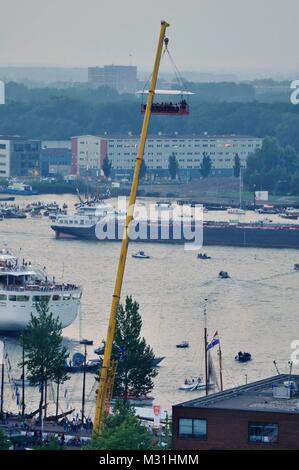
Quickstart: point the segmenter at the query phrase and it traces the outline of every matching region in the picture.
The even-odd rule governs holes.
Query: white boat
[[[299,209],[293,208],[292,209],[291,207],[286,209],[286,214],[288,218],[293,218],[295,219],[299,217]]]
[[[55,228],[51,227],[55,230],[57,237],[60,232],[67,236],[75,236],[80,235],[83,231],[88,238],[89,233],[95,226],[98,222],[104,219],[108,220],[110,217],[112,221],[113,218],[125,220],[125,214],[118,214],[112,205],[102,202],[100,203],[94,203],[82,204],[77,207],[75,214],[71,215],[65,214],[59,214],[55,213]]]
[[[150,256],[145,254],[144,251],[140,251],[134,254],[132,254],[133,259],[134,258],[143,259],[150,259]]]
[[[239,208],[229,208],[228,210],[227,208],[227,213],[230,214],[241,215],[245,215],[246,212],[243,209]]]
[[[31,318],[31,313],[36,313],[36,303],[42,301],[47,301],[49,310],[55,318],[59,318],[63,328],[67,327],[75,320],[79,310],[82,293],[81,287],[71,284],[55,282],[55,278],[50,278],[47,274],[46,269],[41,267],[32,265],[30,261],[20,260],[10,251],[3,248],[0,252],[0,331],[22,331],[28,324]]]
[[[191,377],[187,379],[186,379],[184,383],[184,384],[179,387],[180,390],[189,391],[193,391],[204,390],[206,389],[206,385],[202,377]],[[214,386],[214,384],[210,383],[209,384],[209,389],[213,388]]]
[[[207,330],[207,326],[206,303],[204,306],[204,320],[205,324],[204,331],[204,342],[203,347],[204,359],[205,379],[202,378],[202,376],[191,376],[185,379],[184,383],[179,387],[179,390],[188,391],[200,391],[204,390],[208,391],[215,388],[215,385],[219,390],[223,391],[222,370],[222,357],[218,332],[215,333],[212,339],[208,342]],[[218,354],[219,359],[220,379],[220,387],[219,385],[212,359],[211,349],[217,345],[219,345]]]
[[[136,407],[135,406],[143,407],[152,406],[154,399],[154,397],[148,396],[138,396],[140,397],[132,396],[128,396],[127,398],[127,402],[131,405],[130,406]],[[112,406],[116,403],[118,399],[123,399],[123,397],[114,397],[110,402]]]
[[[168,201],[159,201],[161,202],[156,202],[155,207],[155,209],[159,211],[167,210],[172,210],[174,206],[172,202]]]
[[[14,182],[6,186],[8,187],[1,190],[0,189],[0,193],[8,194],[21,195],[37,195],[39,191],[33,190],[32,186],[25,184],[21,182]]]

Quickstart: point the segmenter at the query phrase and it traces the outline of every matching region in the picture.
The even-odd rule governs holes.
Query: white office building
[[[11,176],[10,171],[10,151],[11,141],[7,138],[0,138],[0,178],[7,178]]]
[[[106,65],[103,67],[88,67],[88,82],[94,85],[99,86],[104,86],[109,87],[115,89],[120,93],[126,93],[135,94],[137,87],[137,66],[111,65]]]
[[[195,176],[200,176],[200,165],[204,154],[210,155],[212,163],[211,175],[228,176],[233,174],[235,154],[239,155],[242,167],[246,167],[247,156],[262,146],[262,139],[250,136],[224,135],[196,135],[188,136],[178,135],[174,136],[158,135],[148,137],[144,154],[144,158],[148,171],[156,176],[169,176],[169,158],[173,153],[178,161],[180,174]],[[135,163],[139,141],[139,136],[124,136],[98,137],[98,147],[100,151],[99,161],[101,165],[106,155],[112,164],[113,176],[118,177],[131,176]],[[78,153],[78,168],[86,167],[87,161],[84,156],[89,154],[87,146],[82,144]],[[84,142],[84,137],[77,137],[78,141]]]
[[[102,165],[101,160],[101,143],[102,139],[98,136],[88,135],[84,135],[82,136],[72,137],[71,141],[72,143],[71,147],[72,149],[72,170],[73,174],[77,174],[79,176],[98,176]]]

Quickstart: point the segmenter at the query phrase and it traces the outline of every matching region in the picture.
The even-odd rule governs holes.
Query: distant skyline
[[[116,64],[137,65],[140,70],[151,70],[159,29],[160,18],[166,19],[171,25],[168,31],[171,52],[180,70],[201,72],[212,71],[222,73],[246,75],[273,75],[285,77],[299,70],[299,60],[297,51],[299,6],[298,0],[194,0],[188,0],[184,3],[177,0],[152,0],[151,4],[137,0],[100,2],[96,0],[0,0],[1,27],[0,32],[0,65],[87,67],[91,65]],[[170,63],[162,63],[161,71],[169,71]]]

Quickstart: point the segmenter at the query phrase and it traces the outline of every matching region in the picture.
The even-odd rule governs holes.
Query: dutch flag
[[[215,346],[219,344],[220,344],[220,340],[219,338],[218,331],[216,331],[210,343],[208,343],[207,348],[207,350],[209,350],[213,348]]]

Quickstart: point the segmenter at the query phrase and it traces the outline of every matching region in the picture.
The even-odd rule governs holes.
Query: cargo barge
[[[198,237],[194,239],[190,238],[191,231],[198,234],[201,230],[204,245],[275,248],[299,248],[299,224],[282,224],[258,221],[249,223],[243,222],[200,222],[172,221],[167,224],[160,221],[155,223],[144,220],[135,221],[130,238],[133,241],[153,243],[164,243],[179,244],[198,241]],[[51,226],[57,238],[66,237],[78,238],[101,241],[118,241],[122,239],[124,218],[118,214],[114,221],[114,232],[112,237],[107,228],[109,221],[115,214],[115,210],[106,205],[97,208],[85,207],[80,209],[75,215],[59,216]]]

